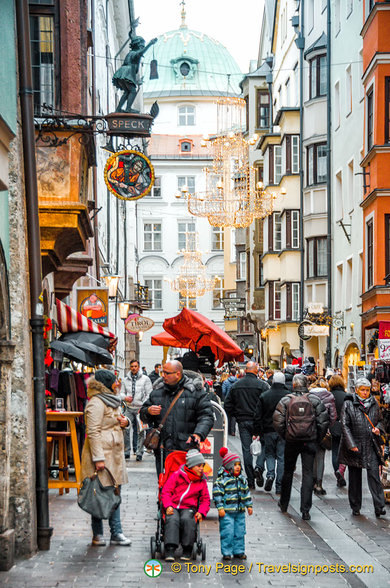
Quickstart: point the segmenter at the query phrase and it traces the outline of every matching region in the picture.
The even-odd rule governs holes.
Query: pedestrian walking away
[[[182,394],[173,407],[161,431],[159,448],[155,451],[156,463],[156,469],[158,476],[162,469],[162,465],[168,453],[175,450],[188,451],[194,441],[198,443],[205,440],[213,425],[214,419],[212,406],[202,385],[202,379],[199,374],[189,371],[183,372],[183,365],[178,361],[170,361],[163,365],[162,378],[156,381],[149,397],[143,405],[140,412],[141,420],[147,423],[152,427],[158,427],[178,392],[183,389]]]
[[[232,368],[228,377],[222,384],[222,399],[224,403],[228,395],[232,386],[238,381],[236,374],[236,369]],[[236,423],[236,419],[232,416],[228,416],[228,434],[234,436],[235,436]]]
[[[347,465],[349,473],[348,496],[353,515],[359,516],[362,502],[362,470],[366,468],[368,485],[372,498],[376,517],[386,514],[384,495],[379,475],[380,459],[378,455],[380,451],[381,435],[384,431],[381,412],[376,400],[371,394],[371,382],[365,378],[360,378],[356,381],[354,394],[347,394],[341,410],[341,415],[340,419],[342,431],[339,453],[339,461]]]
[[[286,441],[284,457],[284,472],[281,487],[281,496],[278,504],[282,512],[286,512],[289,504],[294,473],[298,456],[301,455],[302,467],[301,498],[300,508],[303,520],[310,520],[310,511],[312,504],[313,480],[313,465],[318,443],[324,436],[329,425],[329,419],[328,412],[318,396],[309,393],[306,384],[306,377],[302,374],[296,374],[293,379],[293,393],[283,397],[278,404],[274,412],[273,421],[275,431]]]
[[[336,421],[330,429],[332,437],[332,464],[337,482],[337,486],[340,487],[346,486],[346,481],[344,477],[344,473],[346,468],[345,464],[341,464],[339,461],[339,449],[341,437],[341,422],[340,424],[341,411],[346,395],[345,388],[345,384],[341,375],[333,375],[329,380],[329,388],[335,399],[335,404],[337,415]]]
[[[164,485],[161,494],[162,504],[166,514],[164,539],[165,547],[165,561],[174,561],[176,548],[181,544],[183,548],[181,559],[185,561],[191,561],[193,546],[196,536],[196,524],[206,517],[210,508],[210,498],[204,469],[205,461],[203,456],[197,449],[191,449],[187,452],[186,463],[170,476]]]
[[[124,414],[129,418],[132,428],[133,453],[136,454],[136,460],[141,461],[143,457],[144,447],[143,445],[145,434],[144,430],[140,430],[137,417],[143,404],[148,398],[152,390],[152,384],[150,378],[143,373],[137,360],[130,361],[130,370],[124,380],[124,392],[122,397],[125,404]],[[130,430],[126,429],[124,433],[125,451],[125,457],[130,459]]]
[[[220,454],[222,458],[222,465],[218,471],[218,475],[213,487],[213,497],[215,505],[218,510],[221,548],[222,555],[224,560],[230,560],[234,557],[243,560],[247,558],[245,551],[245,536],[246,532],[245,509],[247,509],[249,516],[253,514],[252,500],[247,481],[242,474],[241,467],[241,462],[237,454],[230,453],[226,447],[220,448]]]
[[[257,379],[258,369],[258,364],[251,361],[246,364],[246,375],[233,384],[226,398],[224,407],[228,417],[234,416],[237,420],[240,436],[245,471],[250,489],[255,489],[255,477],[258,486],[262,486],[264,482],[263,475],[265,463],[265,451],[263,442],[261,454],[256,457],[256,469],[253,468],[253,457],[250,450],[254,429],[254,421],[256,408],[260,395],[270,388],[267,382]]]
[[[103,486],[112,486],[112,480],[104,470],[106,466],[120,486],[128,482],[123,448],[124,444],[122,429],[129,426],[129,421],[121,412],[121,399],[119,393],[120,384],[114,373],[108,370],[96,370],[95,377],[90,379],[87,392],[90,399],[85,410],[86,432],[86,438],[83,449],[81,461],[81,479],[92,476],[96,471],[101,472],[99,479]],[[120,513],[120,505],[114,511],[108,521],[111,533],[110,544],[115,545],[127,546],[132,543],[122,532]],[[106,543],[103,536],[103,520],[92,516],[92,529],[93,533],[92,546],[104,546]]]
[[[161,371],[162,367],[161,363],[157,363],[156,365],[155,363],[154,369],[148,376],[153,384],[157,379],[161,377]]]
[[[281,485],[284,469],[284,456],[285,442],[274,429],[273,422],[273,415],[278,402],[289,392],[285,385],[285,375],[279,371],[273,372],[273,378],[271,388],[260,395],[255,412],[254,427],[254,434],[264,439],[265,449],[265,457],[267,469],[267,478],[264,487],[265,491],[270,491],[276,475],[276,494],[280,494],[281,490]],[[275,473],[276,467],[277,463],[277,473]]]

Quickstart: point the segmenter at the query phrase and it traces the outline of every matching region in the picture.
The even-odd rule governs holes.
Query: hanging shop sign
[[[131,334],[136,334],[147,331],[153,327],[155,323],[152,319],[140,315],[135,313],[128,316],[125,322],[125,327],[127,331]]]
[[[305,325],[304,328],[304,334],[310,337],[313,336],[329,336],[329,326],[325,325],[312,324],[310,325]]]
[[[154,183],[155,176],[153,167],[150,161],[143,153],[133,150],[125,150],[115,153],[107,160],[104,172],[104,178],[108,189],[118,198],[123,200],[134,201],[147,195],[150,191]]]
[[[94,289],[88,288],[77,288],[77,308],[78,312],[87,318],[101,326],[108,326],[108,289],[99,287]]]
[[[379,359],[380,359],[384,361],[390,361],[390,339],[378,339],[378,343]]]
[[[379,324],[379,333],[378,338],[381,339],[390,339],[390,322],[386,321],[380,321]]]
[[[305,332],[305,328],[308,326],[312,325],[311,321],[305,320],[301,322],[298,327],[298,335],[301,340],[306,341],[310,340],[311,339],[311,335],[309,335]]]
[[[151,133],[151,128],[155,118],[149,114],[127,113],[110,113],[105,118],[108,128],[107,134],[115,136],[131,136],[135,137],[144,136],[149,137]]]
[[[319,302],[309,302],[308,305],[308,313],[311,314],[322,314],[324,310],[323,304]]]

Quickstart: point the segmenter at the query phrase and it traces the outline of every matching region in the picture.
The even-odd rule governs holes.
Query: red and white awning
[[[68,305],[56,298],[57,320],[58,327],[62,334],[72,332],[78,332],[82,331],[100,334],[109,338],[110,342],[109,351],[113,351],[117,343],[117,339],[116,335],[99,325],[95,323]]]

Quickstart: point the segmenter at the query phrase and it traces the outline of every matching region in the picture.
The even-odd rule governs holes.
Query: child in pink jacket
[[[161,497],[163,507],[166,513],[164,541],[165,545],[166,561],[175,561],[174,553],[180,543],[183,547],[183,553],[180,559],[184,561],[191,561],[192,548],[196,538],[196,523],[206,516],[210,508],[210,498],[207,485],[207,479],[203,472],[205,461],[203,456],[197,449],[191,449],[187,452],[186,463],[169,477],[162,490]]]

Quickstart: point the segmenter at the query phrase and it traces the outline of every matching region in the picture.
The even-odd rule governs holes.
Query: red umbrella
[[[227,333],[206,317],[194,311],[184,308],[179,315],[165,320],[163,324],[164,329],[171,335],[181,340],[184,346],[196,352],[203,346],[209,346],[217,359],[219,360],[219,366],[228,361],[235,359],[240,361],[244,361],[244,356],[243,352]]]
[[[164,331],[151,337],[151,344],[157,346],[163,346],[181,348],[187,348],[182,342],[175,338],[171,335]]]

